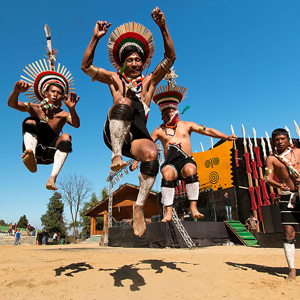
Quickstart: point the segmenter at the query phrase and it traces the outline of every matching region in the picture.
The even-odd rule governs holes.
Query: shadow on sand
[[[69,270],[72,272],[68,272],[63,275],[68,276],[74,277],[73,276],[73,274],[78,273],[84,271],[86,271],[90,269],[93,269],[93,267],[88,264],[84,262],[79,262],[81,263],[73,263],[68,265],[64,267],[61,267],[53,270],[57,273],[56,274],[55,276],[61,276],[64,271],[65,273],[68,269]]]
[[[156,271],[155,273],[163,273],[163,267],[181,272],[187,272],[176,266],[179,264],[189,264],[191,263],[181,262],[176,263],[172,262],[165,262],[161,260],[149,259],[151,260],[143,260],[137,263],[138,264],[125,265],[120,268],[116,269],[104,269],[100,268],[99,271],[114,271],[110,274],[114,279],[114,286],[123,287],[122,281],[127,279],[132,280],[132,284],[130,286],[130,291],[136,291],[140,290],[140,286],[144,286],[146,284],[145,279],[137,272],[140,270],[151,270],[151,269]],[[137,266],[141,264],[150,264],[150,268],[138,268]],[[197,265],[196,263],[191,265]]]
[[[287,274],[289,273],[289,269],[286,267],[271,267],[262,265],[252,264],[246,264],[248,263],[242,264],[230,262],[226,262],[227,265],[241,269],[246,271],[249,269],[251,269],[261,273],[266,273],[270,275],[283,278],[287,278]]]

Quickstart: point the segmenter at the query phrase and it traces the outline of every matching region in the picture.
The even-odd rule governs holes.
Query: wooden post
[[[107,211],[105,212],[104,213],[103,226],[102,233],[99,245],[101,246],[109,244],[108,243],[108,218]]]
[[[90,220],[90,236],[95,235],[95,231],[96,223],[95,217],[92,216]]]

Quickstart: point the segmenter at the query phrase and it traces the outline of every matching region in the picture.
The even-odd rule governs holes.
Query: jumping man
[[[31,64],[24,70],[31,79],[22,76],[26,81],[21,80],[15,83],[14,89],[8,100],[8,106],[22,112],[26,112],[31,116],[24,120],[22,125],[23,135],[23,153],[22,158],[23,162],[29,171],[33,173],[37,171],[37,164],[49,164],[53,163],[52,173],[45,187],[50,190],[57,190],[55,183],[58,175],[68,155],[72,151],[71,136],[66,133],[61,133],[63,128],[66,123],[76,128],[80,127],[80,122],[75,107],[80,98],[73,92],[69,92],[70,87],[72,80],[70,72],[66,72],[66,68],[63,66],[60,73],[55,71],[54,63],[56,51],[48,46],[48,58],[49,64],[40,60],[40,63],[36,62]],[[30,102],[22,102],[18,99],[20,94],[28,91],[27,96]],[[69,112],[61,109],[63,99]],[[48,29],[50,36],[50,31],[47,25],[44,27]],[[48,44],[50,38],[47,36]],[[33,103],[34,101],[40,103]]]
[[[165,162],[161,165],[161,170],[163,178],[161,185],[162,201],[166,209],[166,214],[162,221],[167,222],[172,220],[172,207],[176,183],[177,180],[184,180],[186,184],[186,188],[187,196],[190,202],[190,209],[192,218],[201,218],[205,217],[197,210],[197,204],[199,193],[199,184],[197,174],[197,166],[192,156],[191,139],[191,132],[199,133],[207,136],[229,140],[234,140],[238,138],[234,135],[228,136],[220,131],[197,124],[193,122],[181,121],[179,119],[178,105],[184,98],[187,90],[184,86],[176,85],[174,86],[164,86],[156,89],[154,95],[153,100],[159,107],[162,116],[163,124],[154,130],[151,135],[154,142],[160,140],[164,150]]]
[[[117,72],[107,71],[102,68],[98,68],[92,65],[96,47],[99,41],[106,33],[111,24],[104,21],[98,21],[94,29],[92,38],[84,54],[81,67],[84,72],[95,80],[109,85],[113,100],[113,104],[109,111],[104,130],[104,140],[106,144],[112,151],[112,158],[111,171],[117,171],[127,165],[122,159],[122,155],[142,161],[139,175],[140,189],[136,203],[133,208],[134,231],[137,236],[141,236],[146,228],[142,211],[142,207],[152,188],[159,168],[157,157],[157,150],[146,127],[146,123],[152,96],[156,86],[163,78],[171,67],[176,57],[173,43],[167,28],[164,15],[159,8],[155,8],[150,15],[161,30],[165,51],[165,57],[152,73],[144,77],[142,71],[149,65],[154,52],[154,45],[151,32],[142,25],[135,23],[127,23],[120,26],[111,34],[108,45],[110,60]]]

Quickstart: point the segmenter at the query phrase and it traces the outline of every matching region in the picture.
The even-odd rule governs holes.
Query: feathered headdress
[[[187,92],[187,88],[181,85],[176,84],[173,86],[168,85],[162,86],[160,86],[155,89],[153,96],[153,102],[159,106],[159,110],[161,111],[166,108],[173,108],[177,110],[178,109],[178,105],[185,97]]]
[[[126,47],[134,45],[143,53],[143,68],[145,69],[150,63],[155,50],[153,38],[152,33],[144,26],[138,23],[128,22],[130,23],[125,23],[118,27],[112,32],[108,41],[108,45],[109,59],[114,68],[118,71],[120,71],[122,67],[121,56]]]
[[[175,72],[176,71],[172,68],[169,73],[167,73],[164,79],[168,82],[168,85],[162,86],[157,87],[154,91],[152,101],[159,106],[159,110],[162,111],[166,108],[170,107],[171,108],[178,109],[178,105],[182,100],[186,98],[187,88],[181,85],[176,84],[176,80],[178,76]],[[182,113],[188,109],[189,105],[186,107]]]
[[[32,85],[26,94],[25,94],[28,100],[35,103],[42,101],[44,97],[43,95],[48,86],[54,83],[56,83],[60,85],[63,91],[63,96],[69,93],[69,89],[76,89],[69,87],[74,85],[74,81],[70,71],[67,71],[66,66],[61,66],[59,62],[57,67],[55,71],[56,52],[57,53],[56,49],[52,49],[50,29],[46,23],[44,29],[46,34],[47,40],[47,54],[48,62],[46,62],[46,59],[40,60],[25,67],[24,71],[30,78],[21,75],[21,78]]]

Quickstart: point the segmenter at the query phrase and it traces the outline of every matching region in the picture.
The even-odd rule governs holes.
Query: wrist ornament
[[[206,129],[205,125],[204,127],[203,124],[201,124],[198,130],[199,133],[202,134],[203,134]]]
[[[30,103],[28,102],[24,102],[25,108],[25,112],[29,112],[30,108]]]
[[[87,75],[93,78],[90,80],[95,81],[94,77],[97,75],[99,68],[93,65],[90,65],[86,72]]]

